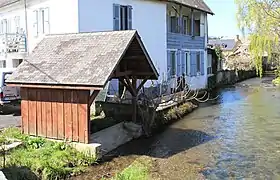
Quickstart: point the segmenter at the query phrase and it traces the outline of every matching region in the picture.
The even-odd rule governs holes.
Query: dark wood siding
[[[21,88],[22,104],[21,102],[22,114],[22,129],[23,133],[31,135],[40,136],[56,139],[65,139],[78,142],[88,143],[89,135],[89,104],[88,106],[89,98],[89,90],[65,90],[53,89],[31,88]]]

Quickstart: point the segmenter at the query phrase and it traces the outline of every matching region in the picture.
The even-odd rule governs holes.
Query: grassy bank
[[[150,159],[148,158],[140,158],[136,160],[131,164],[131,165],[126,168],[121,172],[119,173],[114,177],[110,180],[148,180],[149,178],[149,173],[151,166],[152,168],[152,163]]]
[[[6,161],[1,163],[2,169],[6,176],[9,176],[7,179],[14,179],[10,176],[21,177],[21,179],[64,179],[73,175],[79,174],[85,171],[87,167],[91,165],[96,162],[96,159],[79,152],[73,148],[67,143],[61,142],[57,142],[49,141],[43,138],[34,138],[21,134],[19,129],[15,128],[9,128],[1,132],[0,135],[7,142],[8,141],[12,142],[8,139],[16,139],[21,141],[22,145],[8,152],[7,151],[5,155]],[[2,160],[4,159],[2,154]]]

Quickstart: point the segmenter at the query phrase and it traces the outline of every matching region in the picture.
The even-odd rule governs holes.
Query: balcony
[[[204,49],[205,43],[205,39],[204,37],[187,35],[186,34],[174,33],[169,32],[168,34],[167,32],[167,48],[172,49]]]
[[[0,55],[2,59],[10,58],[13,59],[23,59],[26,55],[27,50],[26,45],[26,36],[25,34],[11,33],[6,33],[4,34],[0,34]]]
[[[166,23],[167,27],[167,49],[179,49],[200,50],[206,48],[207,26],[206,27],[207,21],[207,15],[202,12],[188,7],[184,7],[173,3],[169,3],[167,7]]]

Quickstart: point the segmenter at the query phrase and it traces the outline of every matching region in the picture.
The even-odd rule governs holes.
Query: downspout
[[[27,16],[28,18],[27,13],[27,4],[26,0],[22,0],[24,1],[24,5],[25,17],[25,29],[26,33],[25,37],[26,35],[25,40],[25,46],[27,54],[28,56],[29,52],[28,39],[29,35],[28,30],[28,25]]]

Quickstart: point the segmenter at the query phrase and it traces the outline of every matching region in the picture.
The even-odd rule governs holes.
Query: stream
[[[173,124],[161,133],[151,138],[136,140],[125,145],[112,152],[110,155],[116,157],[107,164],[109,168],[112,161],[118,165],[131,163],[135,158],[144,155],[155,159],[156,165],[156,169],[151,179],[169,179],[173,180],[198,179],[252,179],[256,180],[280,179],[280,88],[273,87],[269,78],[253,78],[216,92],[219,96],[217,100],[201,104],[199,108],[181,120]],[[191,172],[192,169],[199,169],[199,174]],[[97,171],[102,174],[102,168]]]

